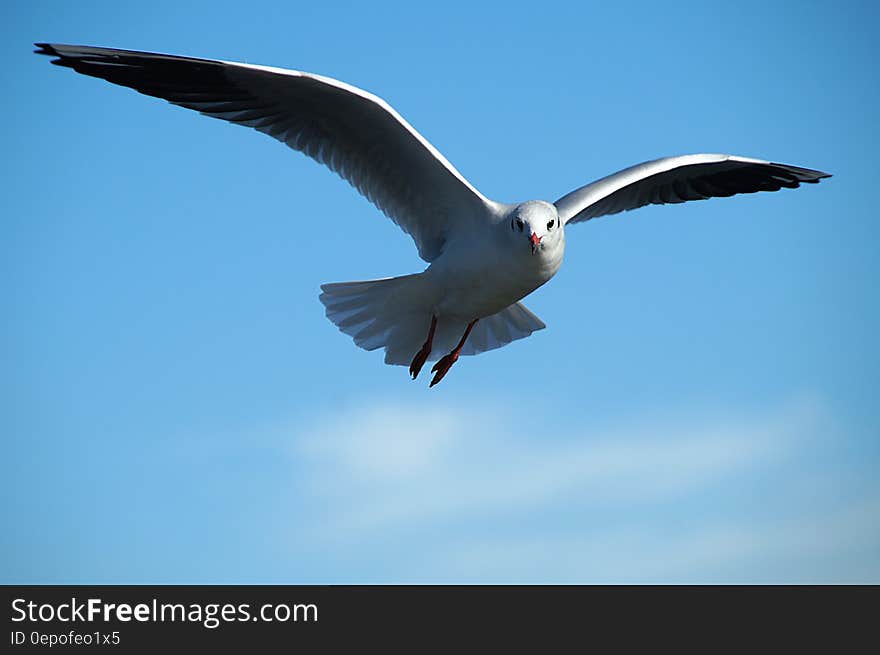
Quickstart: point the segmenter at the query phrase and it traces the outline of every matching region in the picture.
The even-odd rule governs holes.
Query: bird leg
[[[456,347],[448,354],[438,360],[431,371],[436,373],[429,386],[432,387],[441,381],[446,374],[459,357],[461,351],[474,325],[480,319],[475,319],[468,324],[463,336]]]
[[[432,344],[437,322],[437,316],[432,316],[431,322],[427,338],[421,349],[415,355],[410,365],[409,371],[413,380],[417,377],[421,369],[426,361],[432,350]]]

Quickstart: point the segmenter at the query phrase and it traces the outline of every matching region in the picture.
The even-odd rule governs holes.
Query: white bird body
[[[558,220],[555,209],[550,203],[534,201],[519,206],[506,206],[494,217],[479,222],[474,230],[457,234],[448,240],[442,252],[422,273],[383,280],[322,285],[322,301],[327,306],[329,318],[362,347],[369,349],[381,345],[386,349],[386,363],[407,365],[424,340],[432,318],[437,316],[437,327],[428,361],[435,360],[451,349],[473,319],[480,319],[461,354],[474,354],[500,346],[544,328],[544,324],[518,301],[551,279],[561,265],[564,253],[564,228]],[[559,225],[554,240],[542,235],[540,246],[531,254],[531,244],[507,225],[522,213],[546,226],[551,215]]]
[[[89,46],[38,44],[37,53],[57,57],[52,62],[215,117],[262,131],[336,171],[411,236],[428,267],[421,273],[377,280],[323,284],[321,296],[328,318],[366,350],[385,348],[385,363],[407,365],[415,379],[425,361],[438,359],[431,387],[442,379],[459,356],[481,353],[525,337],[546,326],[519,301],[555,276],[564,258],[566,225],[645,206],[796,187],[830,176],[819,171],[731,155],[701,154],[659,159],[634,166],[572,191],[553,203],[536,200],[508,205],[487,199],[385,101],[355,87],[323,76],[272,67]]]
[[[478,231],[450,240],[440,257],[431,263],[425,274],[436,293],[435,307],[439,315],[457,316],[462,319],[483,318],[495,314],[521,299],[550,280],[561,266],[564,254],[564,237],[560,226],[560,238],[541,248],[532,256],[516,256],[525,253],[528,244],[514,242],[508,238],[507,217],[503,216],[499,222],[486,220]],[[551,203],[539,203],[555,216],[556,212]]]

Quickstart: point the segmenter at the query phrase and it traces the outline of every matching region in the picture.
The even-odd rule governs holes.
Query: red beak
[[[537,236],[535,233],[532,233],[529,238],[532,246],[531,248],[533,256],[536,253],[542,237]]]

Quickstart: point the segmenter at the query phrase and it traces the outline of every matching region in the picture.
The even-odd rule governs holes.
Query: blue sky
[[[2,179],[0,428],[2,432],[0,582],[86,583],[605,582],[880,582],[880,377],[876,185],[880,80],[874,3],[539,3],[528,9],[476,3],[376,4],[161,2],[24,3],[5,7],[0,24],[4,97]],[[297,68],[337,78],[383,96],[489,197],[504,201],[557,198],[577,186],[640,161],[689,152],[727,152],[827,170],[835,177],[813,188],[646,209],[571,226],[564,268],[525,302],[549,328],[500,350],[461,360],[436,389],[358,348],[327,321],[317,297],[320,283],[407,274],[423,268],[410,239],[335,175],[266,137],[47,64],[29,45],[41,40],[123,47]]]

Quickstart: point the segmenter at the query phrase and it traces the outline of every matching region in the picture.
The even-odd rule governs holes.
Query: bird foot
[[[436,373],[429,386],[432,387],[440,382],[455,362],[458,360],[459,356],[458,352],[454,351],[446,355],[436,362],[432,369],[432,372]]]
[[[421,348],[415,355],[410,365],[409,371],[414,381],[432,351],[433,340],[437,323],[437,316],[433,314],[426,341]]]
[[[409,367],[409,371],[413,380],[415,380],[430,354],[431,350],[427,343],[415,355]]]

